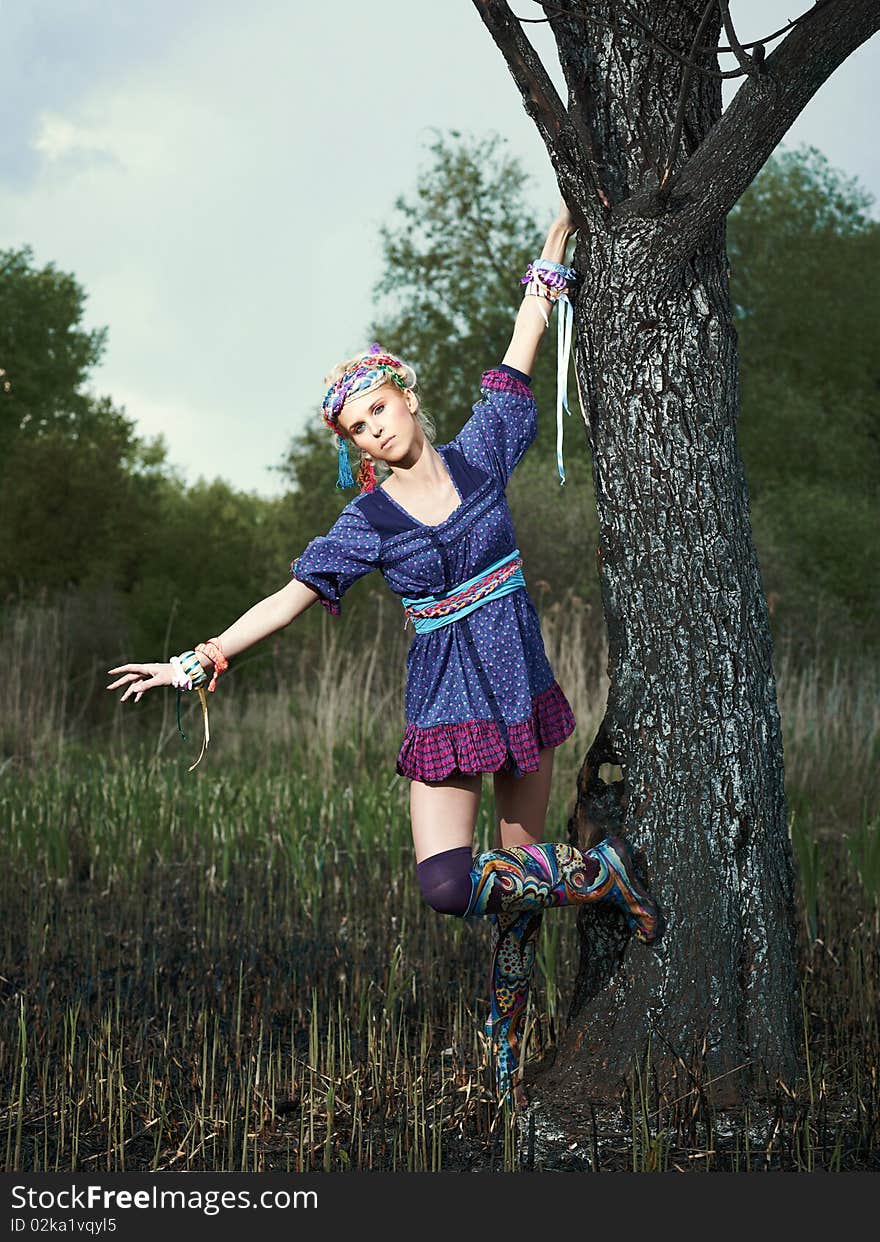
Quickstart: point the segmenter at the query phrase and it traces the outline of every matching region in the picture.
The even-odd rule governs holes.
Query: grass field
[[[197,772],[187,775],[200,727],[191,706],[186,717],[189,746],[176,741],[172,695],[148,697],[103,739],[80,739],[72,728],[48,734],[36,710],[23,713],[17,754],[2,771],[2,969],[0,973],[0,1136],[6,1170],[268,1170],[647,1169],[864,1169],[880,1167],[880,1047],[877,985],[880,962],[880,828],[877,820],[880,743],[880,679],[875,668],[789,670],[784,653],[776,659],[785,742],[789,812],[800,871],[804,1035],[809,1075],[747,1115],[716,1114],[696,1089],[686,1101],[651,1101],[639,1066],[618,1108],[603,1113],[579,1150],[549,1145],[494,1104],[482,1024],[486,1002],[488,926],[441,917],[424,905],[417,888],[407,813],[408,783],[392,772],[401,733],[402,681],[386,648],[348,658],[329,632],[325,662],[299,670],[305,692],[243,697],[232,682],[211,699],[212,745]],[[547,839],[563,839],[575,772],[604,698],[604,653],[574,627],[550,617],[543,625],[549,656],[579,718],[576,735],[559,749]],[[531,1057],[553,1048],[575,967],[574,912],[561,909],[546,917],[532,1008]],[[488,844],[492,829],[491,783],[487,778],[476,847]]]

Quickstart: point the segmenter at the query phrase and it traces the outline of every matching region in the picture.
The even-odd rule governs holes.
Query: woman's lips
[[[383,451],[394,438],[394,435],[392,435],[383,442],[381,447]]]

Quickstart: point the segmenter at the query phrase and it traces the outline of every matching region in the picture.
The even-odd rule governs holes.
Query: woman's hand
[[[572,235],[577,231],[577,226],[565,200],[561,198],[557,219],[557,223],[565,227],[569,234]]]
[[[123,703],[131,694],[135,695],[134,702],[137,703],[142,695],[148,690],[160,686],[167,686],[172,684],[173,671],[170,663],[153,663],[149,664],[128,664],[107,670],[110,675],[120,673],[125,674],[105,688],[110,691],[130,682],[120,699]]]

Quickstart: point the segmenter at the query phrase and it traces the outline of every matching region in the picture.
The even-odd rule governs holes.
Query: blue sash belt
[[[490,600],[524,588],[526,584],[521,567],[522,563],[518,547],[512,552],[496,561],[478,574],[454,587],[447,595],[430,595],[423,597],[401,597],[406,616],[404,628],[411,620],[417,633],[429,632],[458,620]],[[506,574],[497,575],[499,570],[515,561],[515,567]],[[494,583],[490,580],[493,574],[498,576]]]

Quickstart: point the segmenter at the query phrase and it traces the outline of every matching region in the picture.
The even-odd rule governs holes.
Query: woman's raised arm
[[[531,376],[538,347],[548,324],[553,302],[540,296],[525,296],[518,312],[510,344],[502,362]],[[578,230],[565,201],[561,199],[558,216],[550,228],[540,257],[555,263],[564,264],[568,240]]]
[[[304,583],[293,578],[281,589],[255,604],[218,637],[225,656],[230,659],[287,625],[318,601],[319,595]],[[172,684],[173,671],[170,663],[156,663],[140,664],[130,663],[107,670],[111,674],[124,674],[105,689],[114,690],[126,684],[121,703],[134,694],[135,703],[147,690]],[[196,655],[205,671],[211,674],[214,665],[202,651]]]

